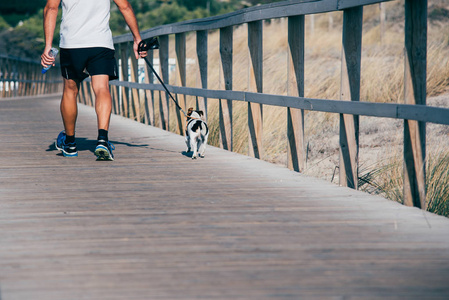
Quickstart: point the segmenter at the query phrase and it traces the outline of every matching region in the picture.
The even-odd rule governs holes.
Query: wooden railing
[[[50,68],[44,76],[41,72],[42,68],[40,62],[28,59],[20,58],[0,54],[0,97],[8,97],[31,96],[53,93],[57,93],[62,91],[62,80],[60,75],[60,71],[58,66]]]
[[[313,1],[288,1],[259,6],[219,16],[156,27],[143,32],[143,39],[158,36],[160,43],[159,56],[161,76],[165,83],[169,83],[169,35],[175,35],[176,67],[179,84],[168,88],[177,95],[180,106],[186,107],[186,95],[197,96],[197,107],[207,112],[207,99],[219,99],[219,116],[220,144],[223,149],[233,150],[232,133],[233,129],[232,110],[234,101],[244,101],[248,103],[249,154],[260,159],[263,151],[262,142],[263,104],[285,107],[288,113],[288,167],[299,172],[303,171],[305,158],[304,135],[304,110],[340,113],[340,185],[357,188],[359,140],[359,115],[400,119],[404,119],[404,203],[426,209],[425,166],[426,151],[425,146],[426,137],[425,124],[429,122],[449,125],[449,109],[426,106],[426,82],[427,0],[405,0],[405,104],[368,103],[360,101],[361,46],[362,36],[363,6],[384,1],[366,0],[318,0]],[[337,100],[314,99],[304,97],[304,83],[305,15],[343,10],[341,98]],[[114,38],[117,54],[117,58],[121,60],[121,81],[111,82],[115,113],[153,125],[157,113],[160,127],[168,131],[170,101],[161,85],[156,83],[149,69],[145,69],[145,83],[138,83],[138,63],[132,54],[131,47],[132,38],[129,34]],[[262,78],[263,74],[262,21],[276,18],[288,18],[288,44],[289,56],[288,73],[289,95],[273,95],[263,94]],[[233,91],[233,27],[244,23],[248,24],[248,46],[250,58],[250,82],[248,91]],[[208,90],[208,52],[207,47],[208,35],[211,30],[219,30],[220,36],[219,48],[221,63],[221,85],[225,90]],[[190,32],[197,32],[197,56],[200,78],[198,87],[186,87],[186,35]],[[89,81],[83,82],[81,102],[93,104]],[[158,111],[154,110],[155,92],[165,97],[160,102]],[[184,123],[178,110],[176,116],[180,133],[184,132]],[[149,60],[153,60],[153,53],[149,53]]]

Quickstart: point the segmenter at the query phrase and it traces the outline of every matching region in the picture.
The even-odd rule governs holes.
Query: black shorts
[[[60,49],[60,57],[61,73],[64,78],[75,80],[80,82],[90,75],[90,76],[97,75],[109,75],[109,80],[113,80],[118,78],[118,73],[117,64],[115,58],[115,51],[109,48],[97,47],[91,47],[93,48]]]

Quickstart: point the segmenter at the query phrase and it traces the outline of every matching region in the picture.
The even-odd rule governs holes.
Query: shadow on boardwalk
[[[80,151],[89,151],[93,153],[95,149],[97,141],[96,139],[90,139],[82,137],[76,137],[77,150]],[[143,147],[148,148],[150,144],[136,144],[121,142],[113,140],[109,141],[114,145],[122,145],[128,147]],[[57,151],[55,144],[55,142],[53,142],[47,147],[49,148],[45,151]]]

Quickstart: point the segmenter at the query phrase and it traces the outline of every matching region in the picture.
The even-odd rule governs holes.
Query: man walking
[[[75,139],[75,130],[77,115],[77,103],[76,99],[79,91],[80,84],[86,77],[91,76],[92,86],[95,96],[95,110],[97,115],[98,139],[95,151],[98,160],[115,160],[112,151],[114,147],[108,140],[109,121],[112,110],[112,102],[109,90],[109,80],[118,79],[118,71],[114,55],[115,53],[111,31],[109,26],[110,8],[110,0],[48,0],[44,10],[44,22],[45,48],[41,58],[41,65],[46,66],[53,64],[55,59],[49,55],[52,44],[59,6],[62,3],[62,18],[60,32],[60,62],[64,85],[60,108],[64,129],[58,136],[55,144],[57,149],[62,151],[63,155],[67,157],[73,157],[78,155]],[[137,22],[133,9],[127,0],[114,0],[125,20],[133,36],[134,41],[133,50],[136,58],[145,57],[147,52],[138,52],[138,45],[141,39]]]

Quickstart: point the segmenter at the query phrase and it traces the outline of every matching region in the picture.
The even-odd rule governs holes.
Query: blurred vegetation
[[[37,11],[45,6],[46,0],[22,0],[18,1],[0,1],[0,13],[3,20],[7,22],[10,26],[14,27],[21,21],[28,18],[36,13]],[[2,29],[1,20],[0,21],[0,30]]]
[[[43,9],[47,0],[22,0],[20,1],[2,1],[0,4],[0,52],[11,55],[32,58],[38,58],[44,46],[43,19]],[[230,12],[253,5],[269,2],[278,2],[276,1],[254,1],[231,0],[225,2],[217,0],[129,0],[135,12],[139,25],[141,31],[157,26],[172,23],[222,14]],[[112,2],[111,9],[110,26],[114,36],[130,32],[125,22],[117,7]],[[59,41],[59,29],[61,10],[60,8],[58,20],[54,36],[53,44],[57,45]]]

